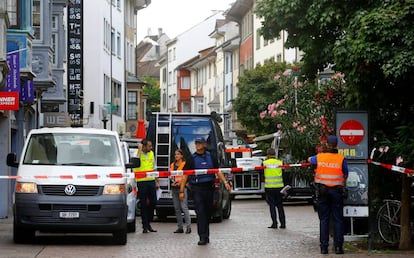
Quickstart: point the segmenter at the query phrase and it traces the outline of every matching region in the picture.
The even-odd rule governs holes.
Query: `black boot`
[[[344,251],[342,247],[341,246],[337,246],[336,248],[335,246],[335,254],[344,254]]]

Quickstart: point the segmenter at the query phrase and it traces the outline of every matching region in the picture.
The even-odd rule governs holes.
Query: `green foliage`
[[[146,109],[153,112],[157,112],[160,111],[160,86],[159,81],[151,77],[143,77],[142,80],[148,84],[143,87],[143,90],[144,94],[148,95],[147,103]]]
[[[249,129],[249,131],[258,135],[273,133],[275,129],[271,127],[271,123],[260,123],[260,119],[258,115],[258,111],[264,110],[270,102],[281,97],[276,89],[277,85],[274,83],[273,76],[291,67],[283,63],[268,62],[262,66],[257,66],[255,69],[246,71],[244,75],[240,77],[237,86],[239,92],[234,104],[235,111],[236,111],[240,122]]]

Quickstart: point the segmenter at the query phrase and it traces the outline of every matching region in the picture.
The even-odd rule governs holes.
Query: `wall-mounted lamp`
[[[110,115],[111,105],[109,104],[102,104],[104,105],[99,105],[99,117],[103,124],[104,129],[107,129],[107,123],[109,119]]]

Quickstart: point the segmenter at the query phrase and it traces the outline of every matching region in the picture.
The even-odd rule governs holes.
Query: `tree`
[[[411,96],[414,86],[414,51],[414,18],[414,0],[408,0],[327,1],[323,0],[303,1],[299,0],[259,0],[256,6],[256,14],[263,19],[261,32],[267,40],[279,36],[280,31],[284,30],[288,32],[286,47],[297,47],[304,51],[303,64],[303,73],[310,78],[314,78],[316,72],[329,64],[334,64],[336,70],[345,74],[345,79],[351,89],[347,94],[347,108],[367,110],[370,116],[370,134],[383,135],[382,141],[388,141],[392,143],[391,149],[397,149],[406,157],[412,154],[412,149],[406,146],[396,148],[398,143],[405,143],[407,134],[395,134],[401,126],[412,127],[414,120],[414,103]],[[411,245],[406,235],[401,237],[400,248],[405,249]],[[412,162],[406,165],[413,166]],[[408,210],[406,206],[403,211]]]
[[[157,112],[160,111],[160,86],[159,81],[154,78],[150,77],[143,77],[142,80],[147,83],[143,88],[143,91],[148,97],[146,105],[146,109],[153,112]]]
[[[276,90],[274,78],[275,75],[291,67],[284,63],[269,62],[259,66],[254,69],[245,71],[244,75],[240,77],[237,86],[239,92],[234,104],[235,111],[237,112],[238,119],[244,126],[248,128],[250,132],[260,135],[272,133],[276,131],[276,127],[268,123],[261,123],[258,113],[266,108],[268,104],[282,97],[281,93]]]

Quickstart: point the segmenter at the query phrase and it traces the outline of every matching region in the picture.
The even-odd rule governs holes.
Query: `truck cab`
[[[149,122],[147,130],[147,139],[150,139],[153,143],[157,169],[160,171],[166,171],[170,170],[170,163],[174,161],[174,153],[177,148],[183,149],[185,160],[191,159],[191,154],[195,152],[195,139],[198,137],[204,137],[207,141],[207,149],[216,160],[220,167],[230,167],[229,160],[225,151],[225,146],[223,137],[219,122],[222,119],[214,112],[210,114],[180,113],[152,113],[149,117]],[[230,217],[231,209],[231,203],[230,194],[225,188],[217,177],[213,205],[212,220],[219,222]],[[159,219],[164,219],[168,216],[175,216],[172,198],[171,183],[170,178],[159,178],[160,187],[162,191],[156,207],[156,214]],[[191,190],[190,188],[188,191],[188,203],[189,209],[194,209]],[[229,179],[231,175],[226,175]]]

